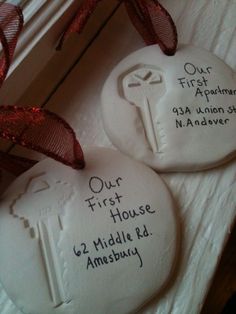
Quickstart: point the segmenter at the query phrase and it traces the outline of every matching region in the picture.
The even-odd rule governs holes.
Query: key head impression
[[[24,221],[25,225],[29,224],[29,227],[34,228],[39,221],[46,220],[53,216],[59,216],[64,214],[67,203],[73,195],[73,188],[65,182],[59,181],[53,181],[44,174],[46,173],[42,173],[35,176],[36,177],[31,177],[27,183],[23,192],[18,195],[11,205],[11,212],[13,216],[18,218]],[[33,212],[31,209],[33,206],[35,209]]]
[[[144,65],[139,65],[132,68],[123,75],[125,76],[120,78],[123,89],[124,98],[130,102],[138,107],[142,107],[145,103],[148,100],[156,105],[160,97],[164,94],[165,90],[165,83],[163,80],[163,75],[161,69],[152,66]]]

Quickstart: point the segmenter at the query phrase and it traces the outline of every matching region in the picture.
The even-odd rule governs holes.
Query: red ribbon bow
[[[11,141],[12,142],[44,154],[74,168],[79,169],[83,168],[85,164],[84,159],[83,152],[73,130],[65,121],[55,114],[46,110],[38,108],[21,108],[13,106],[0,106],[0,137]],[[147,44],[159,44],[164,53],[171,56],[175,53],[177,45],[177,34],[175,26],[169,13],[155,0],[123,0],[131,20]],[[18,38],[23,26],[23,16],[20,7],[7,3],[0,3],[0,40],[2,44],[3,55],[0,59],[0,87],[6,76],[13,57],[14,52]],[[61,46],[70,33],[75,32],[80,33],[83,29],[100,0],[85,0],[82,4],[77,13],[62,37],[59,46]],[[13,156],[0,152],[0,167],[17,175],[31,167],[36,162],[24,158]]]
[[[0,137],[11,141],[12,142],[44,154],[74,168],[79,169],[84,167],[84,156],[80,145],[76,138],[75,134],[71,127],[62,119],[55,114],[46,110],[35,108],[22,108],[14,106],[0,106]],[[20,7],[7,3],[0,3],[0,39],[2,44],[3,54],[0,60],[0,85],[2,84],[7,74],[14,52],[18,38],[23,26],[23,16]],[[0,152],[0,167],[16,175],[18,175],[37,163],[31,160],[10,155],[6,153]]]
[[[0,106],[0,137],[11,141],[12,142],[33,150],[44,154],[73,168],[78,169],[83,168],[85,164],[82,150],[73,130],[66,122],[54,113],[44,109],[38,108],[24,108],[13,106]],[[0,157],[1,159],[1,167],[9,171],[9,164],[7,161],[6,156],[2,153]],[[20,168],[23,163],[27,169],[27,160],[17,159],[16,161]],[[15,171],[20,172],[18,167],[14,167]],[[29,166],[32,165],[33,161],[29,161]]]

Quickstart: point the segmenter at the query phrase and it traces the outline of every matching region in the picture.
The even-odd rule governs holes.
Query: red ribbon
[[[176,27],[170,15],[164,7],[156,0],[119,0],[124,3],[128,14],[133,24],[147,45],[158,44],[162,50],[167,55],[172,55],[176,52],[178,40]],[[94,11],[97,5],[102,0],[84,0],[75,16],[63,35],[59,43],[58,48],[59,50],[61,48],[64,42],[69,35],[74,32],[81,33],[89,18]]]
[[[36,151],[42,153],[76,169],[82,169],[85,165],[83,152],[73,130],[65,121],[55,114],[49,111],[38,108],[23,108],[8,106],[0,106],[0,137],[9,140],[14,143]],[[131,20],[147,44],[159,44],[164,53],[170,55],[175,53],[177,45],[177,33],[174,22],[168,12],[155,0],[123,0]],[[23,16],[20,7],[7,3],[0,3],[0,40],[2,44],[3,54],[0,60],[0,87],[6,76],[13,57],[14,52],[18,38],[23,26]],[[82,2],[79,10],[62,37],[59,46],[60,48],[70,33],[76,32],[80,34],[97,5],[102,0],[87,0]],[[23,172],[36,163],[35,161],[19,157],[13,156],[0,152],[0,167],[17,175]]]
[[[23,27],[23,16],[20,7],[7,3],[0,3],[0,39],[2,46],[3,55],[0,59],[0,86],[1,86],[6,76],[11,63],[19,35]]]
[[[125,0],[124,2],[129,16],[133,24],[143,38],[147,45],[158,44],[162,50],[164,54],[169,55],[174,55],[177,49],[178,39],[176,27],[170,15],[167,11],[158,1],[154,0]]]
[[[25,147],[44,154],[52,158],[76,169],[82,169],[85,165],[83,152],[72,128],[61,118],[54,113],[44,109],[38,108],[24,108],[12,106],[0,106],[0,137],[9,140],[14,143]],[[16,172],[20,173],[20,166],[23,166],[24,170],[28,168],[34,164],[34,161],[27,162],[27,159],[17,158],[11,156],[1,153],[0,155],[1,167],[16,174]]]
[[[0,106],[0,137],[9,140],[14,143],[44,154],[74,168],[79,169],[83,168],[85,164],[82,150],[80,145],[75,136],[74,132],[66,122],[55,114],[46,110],[35,108],[23,108],[8,106]],[[0,86],[3,82],[9,69],[13,56],[18,38],[23,26],[23,15],[20,7],[7,3],[0,3],[0,40],[2,44],[3,54],[0,60]],[[18,175],[33,166],[37,162],[27,159],[10,155],[6,153],[0,152],[0,167],[16,175]]]

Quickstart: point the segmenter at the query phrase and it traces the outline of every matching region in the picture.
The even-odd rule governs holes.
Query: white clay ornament
[[[157,45],[152,45],[133,53],[118,64],[107,79],[102,92],[102,103],[104,127],[113,144],[123,152],[142,161],[153,168],[162,171],[192,171],[206,169],[219,165],[233,158],[236,152],[236,77],[231,68],[218,58],[207,51],[193,46],[179,46],[175,55],[170,57],[163,54]]]
[[[178,251],[178,230],[171,195],[158,175],[146,166],[114,150],[102,148],[91,148],[85,152],[86,167],[82,170],[75,170],[50,159],[44,159],[17,179],[2,196],[0,206],[0,280],[11,299],[24,314],[46,314],[61,313],[86,314],[90,313],[103,314],[121,314],[133,312],[161,290],[172,275]]]

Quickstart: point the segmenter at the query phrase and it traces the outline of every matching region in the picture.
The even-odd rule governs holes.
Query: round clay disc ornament
[[[153,168],[162,171],[192,171],[210,168],[226,162],[235,156],[236,150],[236,77],[231,68],[218,58],[207,51],[193,46],[181,45],[175,55],[170,57],[163,54],[157,45],[152,45],[135,52],[119,63],[111,73],[104,86],[102,94],[102,103],[104,126],[107,133],[113,144],[118,147],[121,151],[142,161]]]
[[[85,152],[86,167],[82,170],[75,170],[50,159],[44,159],[17,179],[2,196],[0,208],[0,280],[9,296],[20,310],[26,314],[46,314],[61,313],[86,314],[90,313],[103,314],[119,314],[132,312],[163,288],[172,274],[178,249],[178,230],[171,196],[162,180],[154,171],[144,165],[114,150],[102,148],[91,148]]]

